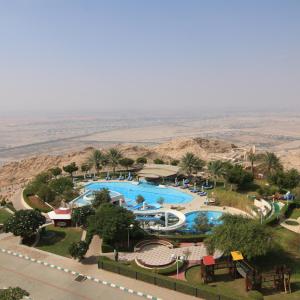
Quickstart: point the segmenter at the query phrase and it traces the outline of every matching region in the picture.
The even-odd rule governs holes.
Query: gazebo
[[[54,226],[64,227],[72,225],[71,224],[71,209],[69,208],[60,207],[60,208],[54,210],[48,213],[49,218],[51,219],[54,224]]]
[[[138,172],[137,174],[139,178],[145,178],[146,180],[155,181],[161,179],[159,178],[167,179],[165,178],[171,179],[176,177],[179,171],[179,167],[175,166],[168,165],[162,164],[163,165],[155,164],[148,164],[144,165],[143,169]]]

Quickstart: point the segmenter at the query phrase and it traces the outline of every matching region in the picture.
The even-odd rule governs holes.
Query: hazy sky
[[[163,0],[78,1],[74,0],[18,0],[0,0],[0,111],[13,110],[109,110],[118,109],[125,110],[169,110],[171,106],[177,109],[194,110],[221,108],[250,108],[267,107],[300,109],[300,0],[221,1]]]

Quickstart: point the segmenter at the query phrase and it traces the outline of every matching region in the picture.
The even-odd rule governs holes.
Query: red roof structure
[[[203,259],[203,264],[207,266],[211,265],[215,265],[215,260],[213,256],[204,256]]]

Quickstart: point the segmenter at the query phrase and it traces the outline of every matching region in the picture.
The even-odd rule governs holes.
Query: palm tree
[[[254,163],[257,159],[257,158],[256,154],[252,151],[251,150],[248,156],[248,158],[251,164],[251,170],[253,177],[254,175]]]
[[[215,160],[217,161],[213,161],[209,162],[208,166],[208,170],[209,172],[212,176],[214,180],[214,187],[216,187],[216,183],[217,179],[224,175],[224,166],[222,161],[220,160]]]
[[[180,165],[182,171],[186,173],[189,177],[194,172],[200,171],[203,167],[205,164],[205,162],[196,156],[192,153],[190,152],[188,152],[182,157]]]
[[[122,154],[121,153],[118,149],[114,148],[110,148],[107,153],[107,160],[108,164],[112,167],[113,171],[113,174],[115,174],[115,170],[116,168],[119,164],[120,159],[122,158]]]
[[[99,173],[99,171],[101,168],[105,159],[105,155],[99,150],[94,150],[89,159],[89,163],[94,166],[95,169],[97,174]]]
[[[275,153],[267,151],[263,157],[263,166],[265,169],[268,175],[272,174],[274,171],[282,169],[282,164],[281,166],[280,160],[276,155]]]

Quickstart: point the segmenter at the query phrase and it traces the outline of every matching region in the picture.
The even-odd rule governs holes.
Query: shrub
[[[147,162],[147,158],[143,157],[140,157],[136,159],[136,163],[141,164],[146,164]]]
[[[80,261],[83,258],[86,253],[88,249],[88,245],[86,241],[81,241],[77,242],[74,242],[70,245],[69,250],[70,255],[74,258],[76,259],[77,257]]]
[[[258,292],[260,291],[253,290],[248,292],[248,296],[250,299],[257,300],[263,300],[264,298],[262,294],[263,293]]]
[[[154,159],[153,163],[154,161],[154,164],[164,164],[164,161],[162,159],[156,158],[158,159]]]
[[[102,253],[109,253],[114,251],[114,247],[112,247],[112,246],[108,244],[103,241],[102,244]]]

